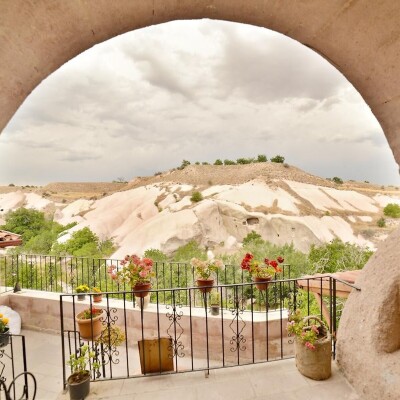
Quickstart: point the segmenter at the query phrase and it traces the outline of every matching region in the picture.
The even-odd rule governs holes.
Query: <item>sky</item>
[[[278,154],[284,156],[286,162],[318,176],[396,185],[400,184],[398,169],[381,127],[362,98],[345,77],[318,54],[290,38],[266,29],[220,21],[201,20],[197,21],[176,21],[131,32],[97,45],[68,62],[43,81],[25,101],[0,136],[0,184],[39,185],[60,181],[111,181],[121,178],[129,180],[179,166],[183,160],[213,163],[217,159],[235,159],[263,154],[270,158]]]

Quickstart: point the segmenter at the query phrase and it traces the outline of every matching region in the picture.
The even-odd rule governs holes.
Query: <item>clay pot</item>
[[[99,294],[93,295],[93,302],[98,303],[102,301],[102,295],[101,293]]]
[[[264,291],[267,290],[269,281],[271,281],[272,277],[265,278],[253,277],[252,279],[255,284],[256,288],[260,290],[260,291]]]
[[[214,283],[214,280],[212,279],[197,279],[197,285],[202,293],[208,293],[212,291],[212,287]]]
[[[147,283],[139,283],[135,285],[132,289],[135,296],[138,297],[142,298],[147,296],[151,287],[151,283],[149,282]]]
[[[92,318],[87,319],[83,319],[83,311],[76,315],[75,319],[78,325],[79,330],[81,338],[88,340],[94,340],[98,338],[101,334],[102,328],[102,323],[101,319],[102,317],[102,313]]]

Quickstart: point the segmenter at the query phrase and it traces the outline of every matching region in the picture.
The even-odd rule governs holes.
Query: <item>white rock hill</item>
[[[387,203],[400,203],[400,197],[379,193],[367,193],[288,180],[266,181],[262,179],[255,179],[240,184],[214,185],[202,190],[203,200],[195,204],[189,199],[194,190],[199,190],[195,185],[181,184],[174,182],[158,182],[115,193],[98,200],[79,199],[67,205],[55,204],[55,220],[63,224],[75,221],[79,223],[59,239],[65,242],[73,232],[88,226],[102,239],[112,237],[119,248],[112,257],[119,258],[132,253],[142,254],[147,248],[156,248],[170,254],[191,240],[195,240],[212,250],[229,252],[239,248],[244,237],[251,231],[256,231],[265,239],[276,244],[293,243],[298,250],[307,251],[312,243],[318,244],[338,238],[344,241],[375,248],[377,242],[387,237],[385,231],[377,230],[376,221],[383,215],[382,210]],[[39,209],[44,208],[51,202],[37,195],[14,192],[0,195],[0,207],[6,211],[23,206]]]

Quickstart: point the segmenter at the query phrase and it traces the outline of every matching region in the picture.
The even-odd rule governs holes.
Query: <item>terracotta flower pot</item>
[[[84,310],[76,315],[75,319],[78,325],[79,330],[81,338],[88,340],[92,340],[96,339],[101,335],[102,327],[102,320],[101,322],[102,313],[92,318],[87,319],[83,319]]]
[[[202,293],[208,293],[212,291],[212,287],[214,283],[214,280],[212,279],[197,279],[197,285]]]
[[[269,281],[271,281],[272,277],[265,278],[253,277],[252,279],[255,284],[256,288],[260,290],[260,291],[264,291],[267,290]]]
[[[135,296],[138,297],[142,298],[147,296],[151,287],[151,283],[149,282],[147,283],[139,283],[135,285],[132,289]]]
[[[100,293],[101,294],[93,295],[93,302],[98,303],[102,301],[102,294]]]

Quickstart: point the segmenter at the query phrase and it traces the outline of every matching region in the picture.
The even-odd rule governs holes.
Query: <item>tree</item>
[[[246,236],[243,240],[243,245],[247,245],[253,242],[257,243],[261,243],[263,240],[261,235],[257,233],[254,230],[252,231],[246,235]]]
[[[222,160],[218,159],[214,162],[214,165],[223,165],[223,164]]]
[[[367,248],[352,244],[343,242],[339,239],[335,239],[329,243],[324,244],[320,246],[312,245],[308,257],[308,261],[314,273],[331,273],[343,270],[354,270],[363,268],[366,263],[373,252]]]
[[[177,168],[180,170],[182,170],[191,164],[190,161],[186,160],[183,160],[181,166]]]
[[[236,165],[236,162],[232,160],[226,159],[224,161],[224,165]]]
[[[286,158],[280,155],[277,155],[269,160],[272,162],[277,163],[284,163],[285,159]]]
[[[9,212],[5,217],[6,224],[0,227],[1,229],[22,235],[23,241],[26,242],[35,236],[38,235],[41,230],[47,228],[51,225],[51,221],[46,221],[44,213],[36,210],[23,208],[20,208],[15,211]]]
[[[400,216],[400,207],[398,204],[392,203],[390,203],[386,205],[383,211],[386,216],[394,218],[399,218]]]

